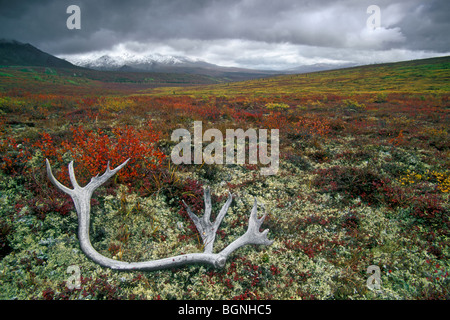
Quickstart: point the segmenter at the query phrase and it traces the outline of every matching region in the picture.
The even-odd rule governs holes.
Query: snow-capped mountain
[[[265,76],[269,76],[275,74],[292,74],[313,72],[350,67],[357,65],[352,63],[334,64],[321,63],[310,65],[306,65],[281,71],[253,70],[240,68],[224,67],[213,64],[197,59],[186,57],[168,55],[164,55],[157,53],[150,53],[143,55],[136,54],[128,52],[120,53],[104,53],[64,56],[60,57],[77,66],[103,71],[152,72],[187,73],[208,75],[212,76],[225,73],[236,75],[237,73],[244,74],[250,78]]]
[[[180,56],[164,55],[157,53],[150,53],[141,55],[127,52],[116,53],[112,52],[105,53],[59,56],[77,66],[102,71],[141,72],[179,73],[190,74],[195,74],[226,78],[232,81],[244,80],[270,76],[277,73],[276,71],[265,71],[240,68],[218,66],[198,59]]]
[[[155,53],[144,55],[139,55],[127,53],[113,55],[112,54],[92,55],[78,55],[66,56],[60,57],[75,65],[88,68],[105,71],[129,70],[136,71],[164,71],[163,69],[175,67],[187,67],[192,68],[197,67],[205,68],[217,66],[198,60],[185,57],[180,57]]]
[[[164,55],[156,53],[140,54],[135,54],[128,51],[123,51],[101,52],[90,54],[66,55],[53,56],[38,49],[30,44],[24,43],[14,40],[10,40],[0,39],[0,64],[6,65],[27,66],[40,66],[60,68],[80,69],[81,67],[103,71],[136,72],[147,72],[178,73],[203,75],[220,78],[226,81],[239,81],[264,77],[271,76],[278,74],[285,74],[309,72],[328,69],[336,69],[344,66],[330,65],[322,65],[304,66],[297,68],[286,70],[259,70],[231,67],[225,67],[209,63],[198,59],[178,56]]]

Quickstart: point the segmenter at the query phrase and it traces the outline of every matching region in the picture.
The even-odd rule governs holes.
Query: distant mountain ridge
[[[30,66],[53,67],[76,69],[91,69],[101,71],[136,72],[145,72],[174,73],[200,75],[218,77],[232,81],[246,80],[276,75],[306,73],[344,68],[349,67],[356,66],[356,64],[325,64],[321,63],[310,65],[305,65],[285,70],[260,70],[232,67],[225,67],[209,63],[201,60],[178,56],[167,55],[163,55],[156,53],[141,55],[126,53],[119,55],[98,54],[84,55],[72,55],[62,56],[59,58],[42,51],[30,44],[21,42],[14,40],[0,39],[0,65],[9,66]]]
[[[223,67],[212,64],[202,61],[183,57],[165,56],[157,54],[153,54],[146,56],[136,56],[128,54],[121,56],[111,56],[105,55],[93,58],[91,57],[69,61],[63,57],[59,58],[42,51],[30,44],[14,40],[4,39],[0,39],[0,66],[33,66],[63,68],[76,69],[92,69],[100,71],[141,72],[176,73],[218,77],[232,81],[246,80],[279,74],[279,72],[273,71],[263,71],[239,68]]]
[[[209,63],[198,59],[194,59],[186,57],[166,55],[155,53],[143,55],[137,55],[128,53],[124,53],[120,55],[95,55],[97,54],[78,56],[61,56],[65,59],[78,66],[103,71],[149,72],[176,73],[198,74],[212,76],[228,76],[231,78],[236,78],[249,79],[273,75],[283,73],[279,71],[259,70],[231,67],[225,67]]]
[[[103,71],[121,71],[144,72],[167,72],[196,73],[212,75],[218,72],[238,72],[269,75],[280,74],[286,74],[305,73],[352,67],[358,65],[353,63],[338,64],[322,63],[301,66],[283,70],[260,70],[230,67],[224,67],[206,62],[198,59],[193,59],[185,57],[166,55],[155,53],[141,56],[127,53],[120,55],[110,55],[106,54],[102,55],[66,56],[61,57],[78,66]]]
[[[69,62],[44,52],[31,45],[14,40],[0,39],[0,65],[9,66],[17,65],[18,66],[32,66],[51,67],[68,68],[79,69],[80,67],[76,66]]]
[[[78,57],[68,56],[61,56],[66,60],[76,65],[97,70],[108,71],[116,71],[124,67],[126,67],[141,71],[152,71],[159,68],[168,66],[189,67],[214,67],[214,65],[201,61],[188,58],[157,54],[151,54],[143,56],[126,53],[122,55],[87,55]]]

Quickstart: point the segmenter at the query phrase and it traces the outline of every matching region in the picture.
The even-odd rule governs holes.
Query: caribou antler
[[[74,188],[72,189],[68,188],[59,182],[53,175],[49,161],[46,158],[47,173],[51,181],[57,188],[71,196],[75,205],[78,217],[78,235],[82,251],[92,260],[102,266],[118,270],[157,270],[167,268],[175,267],[187,264],[194,264],[199,263],[212,265],[216,267],[224,267],[227,257],[234,251],[242,246],[249,244],[255,244],[270,245],[274,242],[267,238],[268,230],[261,232],[259,230],[266,216],[266,212],[261,219],[257,219],[257,205],[256,198],[250,216],[248,229],[246,233],[237,239],[220,252],[215,255],[212,251],[216,233],[232,201],[232,196],[230,193],[226,202],[220,211],[215,222],[210,222],[211,206],[211,201],[209,188],[205,188],[205,212],[202,218],[200,218],[192,212],[190,208],[183,202],[187,209],[189,216],[193,221],[202,238],[204,246],[204,253],[190,253],[162,259],[140,262],[127,262],[115,260],[106,257],[97,252],[91,245],[89,234],[90,212],[90,200],[93,192],[117,172],[126,165],[129,159],[124,162],[113,170],[111,170],[108,163],[107,168],[104,174],[100,176],[93,177],[89,183],[84,187],[80,187],[76,180],[73,165],[73,160],[69,165],[69,176]]]

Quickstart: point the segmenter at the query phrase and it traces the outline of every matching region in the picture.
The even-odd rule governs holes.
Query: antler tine
[[[91,192],[92,192],[103,184],[111,177],[126,165],[130,159],[129,157],[128,159],[114,169],[112,171],[110,168],[110,164],[108,160],[107,167],[107,168],[103,174],[103,175],[99,176],[98,174],[94,177],[92,177],[90,182],[83,188],[85,188]],[[72,167],[72,172],[73,170],[73,165]],[[72,174],[74,175],[73,171]]]
[[[227,200],[223,207],[221,209],[218,215],[214,224],[215,229],[217,230],[221,223],[230,206],[232,202],[233,197],[231,193],[229,191],[229,195]]]
[[[74,190],[70,189],[59,182],[54,176],[52,172],[51,166],[48,159],[46,159],[46,161],[47,175],[48,175],[51,182],[60,190],[72,196],[74,194]]]
[[[268,239],[267,236],[269,230],[267,229],[261,232],[259,230],[266,216],[266,212],[265,211],[263,217],[258,219],[257,214],[257,202],[255,197],[254,203],[249,219],[249,224],[246,233],[234,241],[219,253],[223,258],[222,261],[225,261],[227,256],[237,249],[241,247],[249,244],[266,245],[271,245],[274,241]]]
[[[73,164],[73,162],[72,160],[69,164],[68,169],[69,167],[69,177],[73,186],[75,190],[81,188],[78,183],[75,176]]]
[[[204,253],[212,253],[214,243],[217,231],[232,201],[232,196],[229,192],[229,197],[217,216],[215,221],[213,222],[210,221],[211,208],[211,201],[210,190],[208,186],[204,192],[205,212],[201,219],[195,214],[192,211],[187,204],[183,201],[189,216],[194,223],[202,238],[204,246]]]
[[[199,217],[194,213],[192,211],[189,206],[188,206],[184,200],[182,200],[182,202],[184,205],[190,218],[194,223],[197,229],[202,236],[203,232],[203,229],[201,224],[200,221]]]
[[[254,201],[254,205],[251,212],[249,220],[249,225],[247,233],[251,234],[252,236],[253,244],[258,244],[271,245],[274,241],[267,238],[268,229],[266,229],[262,232],[258,232],[267,215],[264,205],[262,205],[264,209],[264,213],[262,217],[258,219],[257,214],[257,201],[255,197]]]
[[[205,222],[210,221],[211,209],[212,211],[211,199],[210,188],[208,187],[206,187],[204,191],[204,197],[205,211],[203,217],[203,219]]]

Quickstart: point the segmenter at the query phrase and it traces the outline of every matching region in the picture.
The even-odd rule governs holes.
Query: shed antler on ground
[[[50,180],[60,190],[70,195],[73,200],[78,217],[78,235],[82,251],[86,254],[86,256],[101,266],[117,270],[145,270],[149,271],[175,267],[187,264],[209,264],[215,267],[224,267],[228,256],[234,251],[243,246],[249,244],[264,245],[271,245],[274,241],[267,238],[268,229],[261,232],[259,230],[266,216],[266,212],[261,218],[257,218],[257,205],[256,198],[250,215],[248,229],[246,233],[231,243],[219,253],[213,253],[213,249],[216,233],[232,201],[232,197],[231,193],[217,216],[216,221],[210,222],[211,208],[211,201],[210,192],[207,187],[204,194],[205,208],[204,214],[201,218],[194,214],[185,203],[189,216],[193,221],[202,238],[204,246],[204,252],[179,255],[167,258],[140,262],[128,262],[115,260],[104,256],[95,250],[90,241],[89,231],[90,217],[90,202],[93,192],[128,163],[129,159],[124,162],[113,170],[111,170],[108,163],[107,168],[104,174],[93,177],[89,183],[83,187],[79,186],[76,180],[73,165],[73,160],[69,165],[69,176],[74,189],[71,189],[60,183],[53,175],[49,161],[46,159],[47,172]]]

